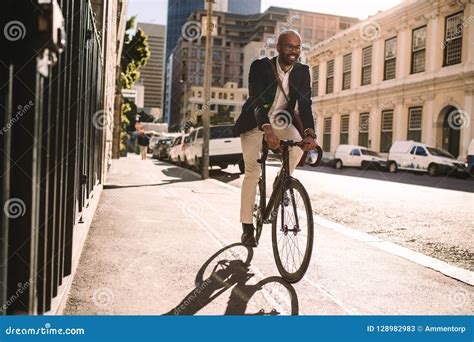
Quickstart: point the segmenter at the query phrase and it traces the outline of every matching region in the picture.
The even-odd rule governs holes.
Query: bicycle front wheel
[[[282,277],[290,283],[295,283],[302,279],[308,268],[310,262],[313,247],[314,229],[312,210],[309,196],[301,183],[294,178],[290,178],[284,186],[284,196],[279,201],[273,212],[274,218],[272,222],[272,238],[273,252],[277,267]]]

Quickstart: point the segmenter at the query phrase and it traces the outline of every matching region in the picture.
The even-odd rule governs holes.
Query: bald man
[[[256,60],[252,63],[249,74],[249,97],[242,107],[242,112],[237,121],[234,128],[235,135],[240,135],[245,166],[245,173],[241,193],[241,201],[240,220],[242,224],[243,233],[241,239],[243,244],[250,247],[256,247],[256,241],[254,236],[253,213],[257,186],[260,175],[260,166],[257,161],[260,155],[262,140],[263,135],[269,147],[274,149],[279,147],[280,139],[301,141],[301,136],[296,128],[292,123],[292,117],[296,104],[303,122],[307,150],[316,148],[312,109],[309,67],[298,62],[301,50],[301,37],[296,31],[288,30],[279,34],[277,46],[278,56],[271,59],[267,58]],[[290,173],[294,171],[303,153],[302,148],[295,147],[290,149]],[[280,89],[276,76],[280,79],[284,93]]]

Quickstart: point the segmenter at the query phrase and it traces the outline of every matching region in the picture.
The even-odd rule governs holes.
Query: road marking
[[[452,278],[470,285],[474,285],[474,272],[452,265],[440,260],[412,250],[374,236],[329,220],[313,213],[313,215],[315,222],[327,228],[346,236],[365,243],[391,254],[398,256],[422,266],[432,269],[445,275]],[[239,187],[224,183],[214,179],[209,179],[209,181],[236,192],[239,192],[240,188]]]

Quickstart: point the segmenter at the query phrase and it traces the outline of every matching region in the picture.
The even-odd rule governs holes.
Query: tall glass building
[[[168,0],[167,32],[166,45],[166,59],[168,57],[176,45],[177,41],[181,34],[181,30],[187,19],[192,12],[199,9],[204,9],[205,0]]]

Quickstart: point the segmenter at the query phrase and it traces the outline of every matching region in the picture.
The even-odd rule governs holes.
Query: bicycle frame
[[[259,196],[263,196],[265,205],[261,209],[263,213],[262,218],[263,224],[271,223],[271,218],[273,210],[275,205],[278,201],[278,199],[282,198],[284,189],[282,182],[290,177],[289,170],[289,147],[285,144],[283,144],[282,149],[282,159],[283,161],[282,166],[278,175],[274,182],[274,192],[273,190],[270,198],[267,204],[266,195],[266,161],[268,154],[268,148],[265,143],[263,143],[262,152],[262,157],[258,160],[261,165],[261,176],[259,181],[263,182],[262,192]]]

